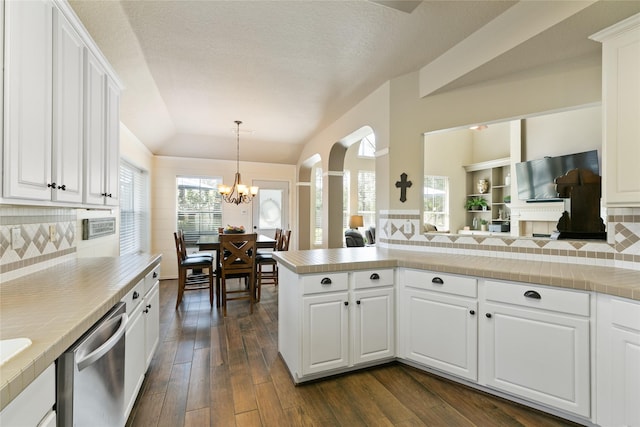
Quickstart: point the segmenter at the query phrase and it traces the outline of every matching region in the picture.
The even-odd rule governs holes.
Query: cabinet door
[[[302,360],[302,375],[317,373],[348,366],[348,296],[347,292],[325,294],[303,297]]]
[[[127,419],[130,412],[135,402],[137,394],[142,384],[144,378],[145,366],[145,349],[144,345],[145,339],[145,319],[143,316],[143,306],[138,306],[133,312],[127,326],[125,342],[125,381],[124,398],[125,408],[124,419]]]
[[[395,353],[394,342],[395,338],[394,305],[394,294],[392,288],[367,290],[354,292],[354,303],[352,309],[354,316],[353,341],[353,363],[355,364],[394,357]]]
[[[482,334],[484,349],[482,368],[484,368],[486,385],[576,414],[589,417],[590,413],[590,363],[589,322],[588,318],[565,316],[540,310],[530,310],[487,303],[483,309]]]
[[[637,206],[640,201],[640,171],[637,166],[640,159],[640,122],[638,118],[640,114],[640,65],[640,28],[628,30],[634,23],[629,22],[618,31],[614,31],[611,38],[603,42],[603,110],[604,114],[603,169],[604,199],[608,205]]]
[[[476,317],[477,303],[475,299],[424,291],[411,288],[405,288],[402,295],[401,328],[403,353],[406,358],[437,369],[471,380],[477,380],[477,321]]]
[[[611,350],[613,366],[612,379],[613,386],[611,399],[617,409],[612,412],[613,421],[612,425],[640,426],[640,332],[622,329],[614,326],[612,330],[612,346]]]
[[[84,179],[85,188],[84,203],[105,205],[105,158],[106,154],[105,141],[106,74],[98,60],[87,51],[85,62],[85,151]]]
[[[106,147],[105,170],[105,191],[106,195],[105,204],[115,206],[119,204],[118,198],[119,190],[119,125],[119,90],[115,83],[109,79],[106,88],[106,109],[105,126],[106,130],[105,141]]]
[[[159,342],[159,282],[157,281],[153,288],[148,292],[144,299],[145,313],[145,371],[149,366]]]
[[[52,6],[49,1],[13,1],[5,2],[5,19],[4,103],[5,121],[4,125],[3,164],[3,196],[7,198],[17,198],[35,200],[50,200],[52,140],[51,136],[52,108]]]
[[[76,32],[68,21],[64,18],[60,12],[55,12],[54,17],[54,78],[53,97],[55,107],[53,111],[53,166],[52,179],[57,185],[52,197],[56,201],[82,203],[83,191],[83,87],[84,45]]]

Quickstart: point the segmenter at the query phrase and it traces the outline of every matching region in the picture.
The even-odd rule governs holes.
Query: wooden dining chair
[[[256,290],[257,294],[256,301],[260,301],[261,295],[261,286],[271,284],[278,287],[278,266],[277,262],[273,257],[272,252],[267,253],[259,253],[256,258],[256,267],[257,271]],[[291,230],[281,231],[276,243],[275,251],[288,251],[290,239],[291,234]]]
[[[174,232],[174,236],[178,266],[178,286],[179,286],[176,304],[176,309],[178,308],[183,298],[184,292],[188,290],[209,289],[210,304],[213,306],[214,282],[214,264],[211,257],[186,257],[186,249],[183,244],[178,232]],[[206,273],[194,273],[194,271],[201,271],[206,270]]]
[[[220,258],[220,271],[221,295],[223,311],[223,315],[227,316],[227,301],[249,299],[250,309],[250,313],[253,313],[253,308],[255,297],[255,269],[256,245],[257,233],[252,233],[248,234],[242,233],[240,234],[221,234],[219,237],[221,260]],[[240,288],[231,290],[227,287],[227,279],[245,279],[246,290],[240,282]]]

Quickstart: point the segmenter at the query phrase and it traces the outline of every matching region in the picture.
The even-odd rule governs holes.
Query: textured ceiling
[[[83,0],[69,2],[125,84],[121,102],[121,120],[154,154],[187,157],[235,159],[234,119],[243,121],[240,154],[242,160],[295,164],[304,143],[386,81],[423,67],[513,6],[514,1],[408,1],[404,2],[355,0],[228,1],[118,1]],[[598,54],[599,45],[586,39],[588,35],[640,10],[640,1],[600,1],[552,28],[479,67],[440,89],[448,90],[574,56]]]

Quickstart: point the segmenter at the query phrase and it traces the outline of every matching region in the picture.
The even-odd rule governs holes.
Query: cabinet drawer
[[[381,269],[379,270],[373,270],[357,271],[353,273],[354,284],[354,288],[358,289],[385,286],[390,286],[394,284],[394,269]]]
[[[152,289],[156,282],[158,282],[160,275],[160,264],[159,264],[150,272],[146,274],[145,278],[144,291],[145,295]]]
[[[348,273],[326,273],[328,274],[306,275],[302,277],[303,291],[304,294],[310,294],[327,292],[344,291],[348,289]]]
[[[126,311],[129,316],[131,316],[133,312],[138,305],[142,300],[144,295],[145,284],[145,280],[141,279],[125,296],[121,301],[126,303]]]
[[[612,315],[612,323],[616,325],[636,331],[640,333],[640,304],[633,302],[630,300],[627,301],[618,299],[611,299]]]
[[[505,282],[485,281],[485,300],[533,308],[559,312],[569,314],[585,316],[589,316],[590,310],[589,293],[570,291],[546,287],[524,284],[517,284]]]
[[[404,279],[405,286],[422,289],[475,298],[477,295],[477,280],[474,278],[451,275],[427,271],[406,269]]]

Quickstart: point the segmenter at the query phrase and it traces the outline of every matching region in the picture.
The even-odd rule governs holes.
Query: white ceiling
[[[476,30],[496,25],[497,18],[518,3],[514,1],[437,1],[299,0],[153,1],[71,0],[72,6],[125,85],[121,100],[121,120],[154,154],[186,157],[236,159],[235,120],[243,120],[240,141],[241,160],[296,164],[304,143],[386,81],[422,68],[455,46],[474,39]],[[600,54],[600,45],[586,38],[592,33],[640,11],[640,0],[583,2],[582,10],[524,42],[514,41],[511,49],[494,58],[488,57],[473,65],[473,70],[439,87],[440,92],[575,57]],[[575,5],[575,0],[565,2],[554,0],[542,4],[554,9],[563,3]],[[496,37],[508,40],[510,32],[496,32]]]

